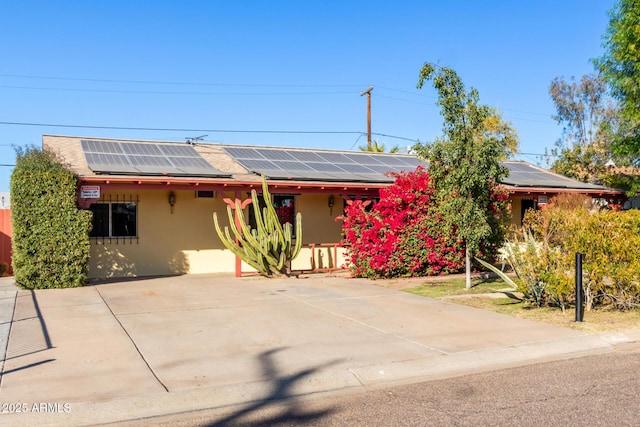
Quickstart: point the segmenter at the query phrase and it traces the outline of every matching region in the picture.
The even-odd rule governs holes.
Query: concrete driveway
[[[585,351],[605,350],[625,336],[594,336],[376,286],[367,281],[342,277],[314,276],[284,280],[206,275],[135,280],[70,289],[15,292],[15,307],[0,386],[1,418],[13,425],[85,425],[154,417],[168,414],[269,401],[315,393],[349,389],[357,390],[393,383],[418,381],[563,357]]]

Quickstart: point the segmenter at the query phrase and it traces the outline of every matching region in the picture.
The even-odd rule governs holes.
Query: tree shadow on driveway
[[[321,419],[334,411],[330,408],[318,411],[305,411],[292,390],[296,383],[308,376],[325,368],[339,362],[339,359],[314,368],[305,369],[291,375],[283,376],[277,369],[273,356],[287,347],[281,347],[261,353],[258,357],[264,375],[273,383],[271,392],[262,399],[236,411],[214,422],[205,425],[209,427],[263,425],[272,425],[280,423],[295,424],[303,423]],[[277,403],[279,409],[284,404],[285,410],[280,409],[276,415],[266,415],[265,419],[255,420],[241,420]]]
[[[12,373],[55,361],[55,359],[50,358],[5,370],[5,365],[7,361],[39,353],[54,348],[49,333],[47,326],[39,305],[35,290],[30,290],[31,303],[24,302],[25,305],[30,305],[33,315],[16,319],[14,310],[9,326],[10,326],[9,333],[7,338],[12,338],[11,342],[7,339],[6,346],[0,350],[0,386],[5,376]],[[16,343],[17,338],[11,336],[13,328],[19,323],[27,322],[31,325],[26,331],[28,332],[25,337],[20,337]]]

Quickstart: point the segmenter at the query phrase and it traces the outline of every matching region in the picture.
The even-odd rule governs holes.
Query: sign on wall
[[[100,197],[100,186],[95,186],[84,185],[86,186],[81,186],[80,191],[80,198],[83,199],[99,199]]]

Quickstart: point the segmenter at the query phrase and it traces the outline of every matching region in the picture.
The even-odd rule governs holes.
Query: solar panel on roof
[[[252,148],[236,147],[225,147],[224,150],[232,157],[236,159],[247,159],[264,160],[265,157],[259,154],[257,150]]]
[[[287,171],[313,171],[314,169],[307,164],[299,162],[300,161],[280,161],[276,163],[279,167]]]
[[[295,151],[291,151],[290,154],[293,157],[297,160],[307,162],[322,162],[323,160],[324,159],[315,153],[311,152]]]
[[[357,158],[359,161],[358,163],[369,165],[380,165],[385,164],[385,160],[386,156],[380,156],[373,154],[369,155],[363,154],[365,155],[358,155]]]
[[[81,140],[81,146],[89,168],[96,173],[154,175],[183,176],[228,177],[232,174],[221,172],[210,164],[191,146],[186,146],[162,144],[91,140]]]
[[[277,167],[274,163],[267,160],[242,160],[241,163],[245,168],[253,172],[259,173],[263,170],[282,170],[281,168]]]
[[[122,154],[123,152],[119,144],[115,142],[109,141],[101,141],[85,140],[81,140],[81,145],[84,152],[103,153]]]
[[[272,161],[274,160],[293,161],[298,160],[285,151],[281,150],[256,149],[257,152],[265,158]]]
[[[341,164],[340,167],[346,171],[350,173],[359,174],[357,173],[371,174],[376,172],[372,170],[365,166],[357,164]]]
[[[368,168],[380,174],[385,174],[389,172],[393,172],[398,173],[404,169],[396,167],[392,166],[388,166],[378,165],[380,166],[372,165],[368,165]]]
[[[225,151],[246,169],[251,172],[263,174],[271,178],[340,181],[387,182],[393,181],[393,178],[385,176],[386,172],[412,171],[418,165],[424,163],[413,157],[405,155],[376,154],[356,152],[335,152],[277,148],[222,147]]]
[[[320,172],[339,172],[341,173],[346,172],[342,169],[338,166],[334,164],[328,163],[323,163],[311,162],[306,164],[314,170]]]
[[[161,151],[163,153],[167,156],[180,157],[201,157],[194,148],[193,146],[187,146],[183,145],[179,146],[175,145],[158,145],[158,147]]]
[[[341,153],[335,153],[321,152],[317,154],[325,161],[331,163],[350,164],[350,163],[354,164],[358,162]]]
[[[132,164],[136,166],[164,166],[168,167],[172,166],[170,162],[166,158],[155,156],[144,156],[131,155],[129,158]]]
[[[124,152],[128,154],[139,155],[158,156],[162,156],[162,153],[159,149],[155,144],[145,144],[125,143],[121,143],[121,146]]]

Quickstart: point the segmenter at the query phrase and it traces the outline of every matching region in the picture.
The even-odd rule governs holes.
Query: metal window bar
[[[105,240],[108,239],[108,243],[112,244],[115,237],[116,244],[120,244],[121,237],[124,245],[128,240],[129,244],[133,244],[134,239],[139,245],[138,222],[138,213],[139,195],[134,196],[130,193],[128,197],[124,194],[121,199],[119,194],[115,194],[115,200],[113,195],[109,194],[108,198],[102,194],[97,203],[107,205],[107,209],[100,210],[98,214],[100,217],[98,222],[104,225],[101,235],[94,238],[96,244],[100,243],[105,244]],[[135,208],[133,217],[134,225],[133,223],[134,230],[126,235],[122,235],[118,230],[127,229],[127,225],[128,218],[121,212],[117,212],[120,204],[128,204],[134,204]]]

